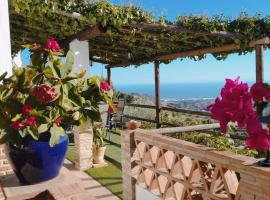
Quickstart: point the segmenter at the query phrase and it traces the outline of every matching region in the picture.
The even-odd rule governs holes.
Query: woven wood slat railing
[[[149,130],[137,130],[133,131],[122,131],[122,157],[124,189],[124,200],[135,199],[135,185],[137,184],[163,199],[186,200],[270,200],[270,169],[256,166],[257,159],[238,155],[228,152],[222,152],[203,146],[157,134]]]

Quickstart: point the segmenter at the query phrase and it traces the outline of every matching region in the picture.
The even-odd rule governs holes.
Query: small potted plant
[[[75,125],[79,126],[88,121],[95,121],[100,120],[99,103],[104,102],[111,104],[111,98],[106,91],[101,88],[101,81],[98,77],[86,78],[84,76],[86,72],[82,71],[76,74],[72,72],[73,62],[73,52],[67,52],[65,64],[62,61],[63,52],[60,48],[59,44],[53,39],[48,39],[44,45],[35,44],[24,46],[30,49],[31,55],[31,61],[29,65],[25,67],[14,69],[13,74],[8,78],[6,73],[0,76],[0,144],[7,144],[7,154],[14,171],[22,183],[33,183],[45,181],[53,178],[57,176],[62,165],[68,145],[68,138],[65,131]]]
[[[94,144],[93,149],[93,163],[96,164],[105,164],[104,158],[106,149],[106,145],[104,141],[104,139],[106,136],[106,132],[102,127],[102,123],[95,123],[95,124],[93,128],[93,140]]]

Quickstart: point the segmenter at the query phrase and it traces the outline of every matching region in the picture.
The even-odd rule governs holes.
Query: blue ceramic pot
[[[10,162],[16,175],[23,184],[31,184],[46,181],[51,179],[57,176],[63,163],[68,146],[69,141],[68,136],[60,137],[58,144],[50,148],[48,140],[38,140],[38,141],[31,139],[25,141],[22,148],[16,148],[11,146],[7,146],[7,154],[9,157]]]

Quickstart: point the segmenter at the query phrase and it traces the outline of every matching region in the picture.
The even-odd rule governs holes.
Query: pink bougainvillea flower
[[[270,137],[268,133],[268,130],[264,129],[254,109],[252,100],[257,101],[261,101],[270,99],[270,92],[263,87],[268,84],[262,83],[257,83],[253,85],[250,92],[248,88],[248,84],[239,82],[239,76],[236,80],[227,79],[225,84],[221,91],[221,98],[216,98],[215,103],[209,106],[208,109],[212,114],[212,118],[220,122],[220,129],[222,132],[226,132],[228,123],[231,122],[237,123],[241,127],[246,128],[249,136],[246,142],[249,148],[253,148],[261,150],[270,149]]]
[[[55,39],[48,39],[45,45],[45,48],[54,52],[58,52],[60,50],[60,46]]]
[[[227,112],[224,108],[226,107],[224,107],[220,98],[216,98],[215,103],[209,106],[208,109],[212,114],[212,118],[216,120],[220,121],[221,129],[222,132],[226,132],[227,130],[227,125],[230,120],[231,120],[231,116],[229,112]]]
[[[34,126],[36,123],[36,118],[33,116],[29,116],[31,117],[27,117],[25,121],[25,124],[28,126]]]
[[[269,150],[270,148],[270,137],[267,133],[267,131],[263,129],[262,132],[256,134],[250,135],[246,141],[247,146],[251,149],[264,150]]]
[[[59,117],[53,122],[58,126],[60,126],[62,119],[63,118]]]
[[[57,99],[58,95],[55,89],[45,84],[41,84],[34,87],[31,91],[31,95],[35,97],[36,97],[37,101],[38,101],[43,104],[45,104],[45,105],[50,103]]]
[[[11,127],[14,129],[18,130],[24,128],[25,126],[23,122],[19,120],[18,120],[14,122],[12,122]]]
[[[100,84],[101,89],[105,91],[110,91],[111,89],[111,88],[110,84],[106,81],[102,81]]]
[[[30,111],[31,113],[32,107],[28,104],[24,104],[22,108],[22,111],[24,115],[29,115]]]
[[[246,113],[253,111],[251,97],[248,91],[248,85],[245,83],[239,83],[239,76],[236,80],[226,79],[226,82],[224,86],[221,91],[221,98],[216,98],[215,103],[209,106],[208,109],[212,114],[212,118],[216,120],[220,121],[221,129],[222,133],[227,131],[227,126],[230,121],[235,122],[237,122],[239,126],[243,127],[245,125],[246,117]]]
[[[256,112],[254,112],[248,116],[246,122],[246,128],[249,135],[255,135],[260,133],[264,130],[263,129],[262,125],[257,116]]]
[[[239,75],[235,80],[229,79],[225,79],[225,83],[226,81],[224,88],[226,89],[230,89],[236,86],[236,84],[237,86],[240,79]]]
[[[265,100],[263,99],[269,100],[270,98],[270,91],[269,91],[264,87],[268,85],[268,84],[260,82],[256,82],[258,83],[253,84],[250,91],[252,97],[255,102],[259,102]]]

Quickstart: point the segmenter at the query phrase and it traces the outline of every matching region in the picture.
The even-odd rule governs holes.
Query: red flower
[[[31,93],[32,96],[36,97],[36,98],[40,103],[44,104],[48,104],[52,102],[56,99],[58,95],[55,89],[47,85],[43,84],[35,86],[32,90]]]
[[[110,91],[111,89],[111,88],[110,84],[106,81],[102,81],[100,85],[101,89],[105,91]]]
[[[32,126],[36,124],[36,118],[33,116],[29,117],[27,117],[25,123],[27,126]]]
[[[24,115],[29,115],[30,111],[31,113],[32,107],[28,104],[24,104],[22,108],[22,111]]]
[[[11,127],[14,129],[18,130],[24,128],[25,126],[20,120],[16,120],[18,121],[12,122]]]
[[[59,45],[55,39],[48,39],[45,45],[45,48],[49,50],[52,50],[54,52],[58,52],[60,50],[60,46]]]
[[[268,85],[268,84],[260,82],[256,82],[258,83],[253,84],[250,91],[252,97],[255,102],[263,101],[264,99],[269,100],[270,98],[270,91],[266,90],[268,89],[263,88]]]
[[[62,119],[63,118],[59,117],[53,122],[58,126],[60,126]]]

